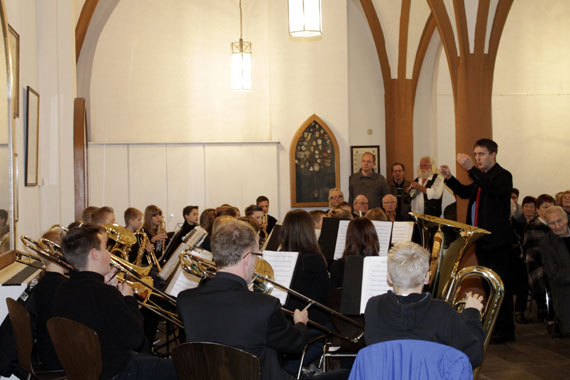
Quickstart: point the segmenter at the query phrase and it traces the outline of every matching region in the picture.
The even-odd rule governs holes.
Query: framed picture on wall
[[[351,146],[351,165],[353,174],[360,170],[361,166],[362,155],[367,152],[372,153],[376,159],[376,163],[375,170],[377,173],[380,164],[379,157],[380,149],[379,145],[367,145],[365,146]]]
[[[19,35],[9,24],[9,35],[8,40],[11,59],[11,67],[10,71],[12,86],[12,111],[13,117],[19,117],[19,85],[20,47]]]
[[[314,113],[301,126],[297,131],[291,143],[290,154],[291,207],[328,207],[328,193],[331,188],[340,187],[339,150],[337,140],[329,127]]]
[[[26,144],[26,159],[25,182],[25,186],[36,186],[38,183],[38,161],[39,119],[40,95],[28,85],[27,88],[27,105],[25,138]]]

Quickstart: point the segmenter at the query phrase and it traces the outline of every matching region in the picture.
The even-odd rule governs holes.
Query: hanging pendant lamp
[[[252,43],[243,41],[243,29],[242,6],[242,0],[239,1],[240,17],[240,37],[238,42],[231,42],[232,59],[232,90],[237,91],[250,91],[252,88]]]
[[[288,0],[289,8],[289,32],[292,37],[317,37],[322,35],[321,0]]]

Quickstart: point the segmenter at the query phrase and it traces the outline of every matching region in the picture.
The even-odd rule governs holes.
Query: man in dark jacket
[[[251,226],[241,221],[235,221],[222,225],[212,237],[212,249],[217,269],[216,275],[200,287],[179,293],[178,300],[179,313],[185,325],[186,340],[191,341],[202,341],[215,342],[239,348],[249,352],[260,358],[262,375],[262,379],[292,379],[289,375],[280,368],[277,352],[296,353],[301,351],[306,342],[306,324],[308,320],[308,311],[294,310],[294,325],[285,318],[278,299],[267,295],[250,291],[247,287],[253,276],[259,251],[258,236]]]
[[[501,343],[514,340],[514,324],[512,291],[510,270],[511,264],[511,248],[514,240],[510,220],[510,208],[512,185],[512,175],[496,162],[498,146],[493,140],[483,138],[476,141],[474,148],[475,163],[469,155],[462,153],[457,154],[457,161],[462,168],[466,170],[473,182],[466,185],[459,182],[452,174],[448,166],[442,165],[440,170],[445,179],[445,184],[460,198],[469,199],[467,217],[467,223],[482,228],[492,233],[477,240],[476,251],[478,263],[495,271],[501,278],[505,286],[505,296],[496,323],[492,343]]]
[[[545,216],[546,221],[551,230],[540,243],[541,250],[543,255],[544,268],[549,280],[554,308],[556,316],[556,320],[560,328],[560,333],[566,336],[570,335],[570,230],[568,226],[568,219],[565,210],[558,206],[554,206],[547,209]]]
[[[480,318],[482,296],[467,293],[465,308],[460,316],[452,307],[442,300],[433,299],[429,293],[422,293],[423,286],[429,282],[429,254],[423,247],[411,242],[400,242],[392,248],[388,256],[388,281],[393,287],[394,291],[371,298],[367,304],[365,312],[365,339],[366,345],[392,340],[409,339],[432,341],[453,347],[465,353],[469,358],[473,368],[479,366],[483,361],[485,335],[482,329]]]
[[[54,316],[72,319],[94,330],[97,334],[100,342],[102,361],[101,379],[125,380],[146,379],[159,380],[157,379],[173,380],[177,378],[172,361],[148,355],[132,353],[142,345],[144,339],[143,330],[143,320],[131,287],[124,283],[118,283],[110,269],[110,253],[106,250],[107,236],[103,228],[89,224],[68,231],[62,243],[63,253],[66,259],[77,270],[70,274],[70,278],[62,282],[57,289],[54,300],[53,311]]]

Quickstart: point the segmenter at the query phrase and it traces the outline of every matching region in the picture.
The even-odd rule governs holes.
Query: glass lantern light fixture
[[[240,17],[240,37],[238,42],[232,42],[231,45],[232,81],[232,90],[237,91],[250,91],[252,88],[252,43],[243,41],[243,33],[242,2],[241,0],[239,1]]]
[[[292,37],[318,37],[322,35],[321,0],[288,0],[289,18],[289,32]]]

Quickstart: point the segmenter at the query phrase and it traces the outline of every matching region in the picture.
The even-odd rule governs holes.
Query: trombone
[[[115,255],[111,255],[111,266],[124,275],[118,278],[121,281],[125,281],[133,288],[134,292],[143,298],[143,301],[139,301],[140,305],[148,309],[168,321],[181,328],[184,328],[183,324],[178,317],[177,313],[165,309],[149,298],[154,294],[158,296],[174,307],[176,307],[176,299],[163,291],[153,286],[153,279],[149,275],[152,266],[143,267],[137,266]]]
[[[363,331],[355,337],[350,337],[342,334],[316,322],[309,320],[308,324],[313,327],[320,330],[329,335],[334,336],[352,343],[356,343],[364,336],[364,326],[352,319],[326,306],[274,281],[274,273],[272,267],[266,260],[259,258],[256,263],[255,272],[252,281],[254,291],[266,294],[270,294],[274,287],[276,287],[308,303],[307,309],[313,305],[328,313],[361,329]],[[211,261],[195,255],[190,252],[182,252],[179,258],[183,268],[187,272],[203,279],[208,278],[212,278],[215,274],[217,268],[215,263]],[[293,316],[293,312],[282,307],[282,311],[287,314]]]
[[[175,307],[176,305],[176,299],[153,286],[152,279],[148,274],[150,271],[151,267],[138,267],[116,256],[111,254],[111,266],[124,275],[119,277],[119,280],[125,282],[133,288],[134,293],[143,299],[137,301],[141,307],[144,307],[177,326],[183,329],[183,325],[176,313],[164,309],[157,305],[154,301],[150,300],[150,296],[154,293],[163,298]],[[63,256],[59,245],[47,239],[43,238],[37,241],[28,236],[22,235],[21,240],[25,246],[36,252],[39,256],[47,260],[63,267],[71,272],[76,270]],[[31,255],[21,254],[32,258],[37,259]],[[44,269],[43,267],[37,269]]]

